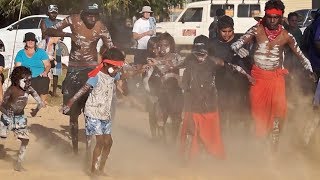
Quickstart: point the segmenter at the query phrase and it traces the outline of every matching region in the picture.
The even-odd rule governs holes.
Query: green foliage
[[[153,10],[156,15],[167,14],[168,12],[168,7],[175,6],[184,2],[184,0],[97,0],[103,6],[104,12],[110,16],[115,15],[113,14],[124,16],[130,16],[134,15],[141,10],[143,6],[147,5],[151,6]],[[57,4],[59,7],[60,14],[69,14],[79,12],[81,11],[81,5],[83,0],[24,0],[22,11],[22,17],[33,14],[38,13],[45,13],[46,7],[50,4]],[[6,18],[18,17],[20,6],[22,0],[0,0],[0,14]]]

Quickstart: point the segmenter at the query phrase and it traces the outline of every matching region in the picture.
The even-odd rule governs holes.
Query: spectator
[[[46,37],[48,38],[44,39],[38,43],[38,47],[44,49],[47,53],[48,54],[51,66],[52,67],[49,76],[49,78],[53,80],[53,91],[49,93],[53,96],[57,96],[56,89],[57,89],[58,81],[58,75],[61,75],[62,71],[61,56],[61,52],[60,43],[59,43],[61,38],[59,37]]]
[[[15,66],[24,66],[30,69],[32,73],[31,85],[34,90],[39,94],[41,98],[44,103],[47,103],[46,100],[48,92],[49,85],[50,79],[49,81],[48,74],[49,72],[51,67],[48,55],[47,54],[43,49],[37,47],[36,43],[38,42],[34,33],[30,32],[28,32],[27,34],[26,32],[24,39],[25,47],[17,53],[15,60]]]
[[[224,9],[220,9],[220,8],[216,10],[216,15],[213,22],[210,25],[208,31],[209,29],[209,38],[211,39],[217,36],[217,25],[218,21],[221,17],[225,15],[225,11]]]
[[[154,11],[152,11],[150,6],[144,6],[140,12],[141,16],[134,24],[132,32],[133,32],[133,38],[138,41],[138,44],[134,59],[134,63],[140,65],[147,64],[146,57],[147,59],[147,43],[151,36],[155,35],[155,23],[154,18],[151,18],[151,13]]]
[[[49,57],[51,56],[50,60],[52,68],[51,71],[53,76],[52,79],[52,86],[53,88],[51,94],[53,96],[57,96],[56,92],[58,85],[58,76],[61,75],[62,71],[61,55],[62,51],[61,45],[59,42],[61,41],[57,41],[53,47],[54,47],[54,51],[50,50],[49,49],[50,52],[54,52],[54,54],[49,55]],[[46,29],[51,27],[59,22],[56,18],[58,14],[58,9],[57,5],[50,5],[49,4],[47,13],[48,17],[41,20],[40,25],[41,30],[42,34],[42,39],[47,39],[43,42],[49,42],[48,36],[46,35],[45,34]],[[45,44],[41,43],[42,47],[39,47],[44,49],[48,52],[48,50]],[[52,56],[54,55],[55,57]]]
[[[309,38],[310,38],[309,44],[308,55],[310,59],[312,67],[317,76],[316,79],[319,79],[320,75],[320,9],[318,9],[316,14],[314,20],[310,26],[311,29]]]

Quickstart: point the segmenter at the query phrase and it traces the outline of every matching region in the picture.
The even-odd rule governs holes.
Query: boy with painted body
[[[64,114],[69,112],[73,103],[83,95],[90,91],[89,96],[86,102],[84,111],[86,126],[86,135],[91,136],[96,135],[96,145],[94,149],[92,157],[91,172],[92,175],[101,175],[106,174],[102,171],[104,171],[105,164],[109,154],[113,141],[111,136],[112,122],[114,117],[115,103],[115,92],[116,88],[115,81],[120,78],[120,67],[123,66],[125,57],[121,51],[115,48],[111,48],[106,54],[103,58],[102,63],[95,69],[88,74],[89,78],[86,84],[65,104],[62,110]],[[100,164],[99,166],[98,159],[101,155]]]
[[[150,67],[146,72],[146,76],[144,79],[144,83],[148,85],[145,87],[150,87],[149,89],[153,97],[156,97],[151,110],[149,115],[150,123],[151,133],[154,138],[155,134],[155,129],[159,128],[165,135],[164,127],[167,121],[168,117],[170,117],[172,122],[172,139],[175,140],[178,134],[179,129],[182,119],[181,117],[182,113],[183,99],[181,86],[180,88],[179,83],[179,71],[174,68],[178,66],[183,62],[183,58],[179,54],[175,53],[175,43],[173,37],[167,33],[162,33],[157,39],[156,48],[150,48],[154,50],[155,58],[148,58]]]
[[[44,107],[45,105],[41,98],[31,86],[31,71],[27,68],[23,66],[19,66],[14,69],[10,77],[12,84],[5,92],[3,102],[0,107],[0,110],[2,113],[0,124],[0,138],[7,138],[8,131],[13,131],[16,137],[21,140],[21,144],[20,149],[18,155],[18,159],[14,168],[16,171],[20,171],[24,170],[21,164],[24,158],[26,150],[29,140],[29,131],[27,125],[27,120],[24,115],[24,110],[28,100],[28,96],[31,94],[38,104],[36,109],[32,109],[31,115],[34,117],[36,115],[40,108]]]
[[[208,56],[208,46],[209,38],[203,35],[201,35],[195,38],[192,53],[184,61],[183,66],[185,69],[182,79],[182,87],[184,91],[184,117],[181,132],[181,149],[184,154],[187,155],[187,159],[193,159],[199,152],[200,148],[200,144],[203,144],[205,149],[208,153],[221,159],[225,159],[225,153],[220,130],[220,121],[218,109],[218,101],[219,93],[216,87],[216,73],[218,69],[224,67],[231,70],[240,73],[248,78],[251,83],[255,81],[239,66],[229,63],[218,58]],[[192,144],[189,144],[187,140],[189,136]]]

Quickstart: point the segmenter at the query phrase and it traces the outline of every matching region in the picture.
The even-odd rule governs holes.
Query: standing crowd
[[[182,156],[189,162],[197,157],[201,148],[218,159],[227,159],[221,131],[238,127],[242,123],[248,128],[249,120],[253,119],[256,137],[268,141],[272,153],[277,153],[281,132],[288,116],[287,99],[297,106],[296,99],[288,87],[305,88],[304,84],[310,84],[310,92],[315,92],[314,105],[315,112],[320,104],[320,88],[317,84],[320,74],[320,9],[316,14],[312,23],[303,34],[297,26],[298,13],[289,13],[287,21],[283,21],[285,6],[281,0],[268,0],[265,6],[265,16],[261,19],[242,36],[234,34],[234,23],[231,17],[224,15],[224,9],[217,9],[218,18],[209,26],[209,37],[202,35],[195,37],[191,53],[184,57],[176,52],[174,38],[168,33],[156,34],[156,20],[151,16],[153,12],[150,6],[144,6],[140,12],[141,16],[134,24],[132,32],[133,39],[138,42],[133,64],[125,63],[125,53],[114,46],[108,29],[100,20],[101,10],[97,3],[87,2],[80,14],[70,15],[60,22],[56,20],[59,8],[55,5],[48,6],[48,18],[41,20],[42,40],[38,43],[34,33],[25,33],[25,48],[19,51],[15,60],[15,68],[10,76],[11,86],[0,97],[1,103],[0,138],[6,138],[9,131],[13,131],[21,144],[14,170],[23,171],[22,163],[29,140],[29,133],[24,111],[30,93],[39,103],[30,115],[35,116],[39,109],[45,107],[51,78],[53,83],[51,95],[57,96],[58,77],[62,74],[61,53],[61,38],[70,37],[72,41],[67,73],[62,85],[63,105],[61,112],[69,116],[73,152],[78,155],[78,119],[80,114],[84,113],[85,123],[87,160],[90,164],[90,176],[106,175],[104,169],[113,141],[111,134],[116,105],[116,93],[127,94],[124,86],[126,79],[131,78],[143,88],[148,107],[150,130],[152,138],[164,140],[169,135],[173,141],[179,141]],[[97,53],[96,47],[100,38],[104,44]],[[319,122],[319,121],[306,130],[314,131]],[[93,137],[97,138],[95,146],[91,151]],[[70,26],[71,34],[61,31]],[[307,133],[306,141],[309,141],[311,134]],[[172,125],[167,128],[169,117]],[[290,72],[289,78],[284,77]]]

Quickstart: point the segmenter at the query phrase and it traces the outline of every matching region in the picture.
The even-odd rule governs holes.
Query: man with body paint
[[[236,53],[242,57],[246,57],[249,53],[242,47],[253,39],[255,39],[257,44],[253,57],[254,63],[251,72],[252,77],[256,80],[256,83],[251,86],[250,93],[251,110],[255,123],[255,134],[259,137],[265,137],[271,133],[272,143],[272,150],[277,151],[279,140],[279,134],[286,117],[287,106],[286,101],[284,75],[288,74],[287,70],[283,68],[283,54],[284,48],[288,45],[301,62],[305,70],[310,73],[310,77],[314,77],[310,62],[303,54],[298,45],[294,37],[280,24],[285,8],[283,2],[280,0],[271,0],[266,2],[264,18],[256,25],[251,28],[236,42],[231,45],[231,47]]]
[[[2,112],[0,123],[0,138],[7,138],[8,132],[13,131],[15,135],[21,142],[20,149],[18,153],[18,158],[14,168],[17,171],[23,171],[22,162],[23,162],[29,140],[29,132],[27,124],[27,120],[24,113],[24,110],[27,104],[29,94],[30,96],[31,94],[38,104],[36,109],[32,109],[31,114],[33,117],[36,115],[40,108],[46,106],[37,93],[31,86],[31,71],[27,68],[23,66],[17,66],[13,71],[10,77],[12,83],[10,87],[5,91],[3,102],[0,107],[0,111]]]
[[[104,45],[110,48],[114,46],[111,39],[109,32],[105,25],[100,20],[100,9],[97,3],[92,2],[88,2],[84,7],[80,14],[71,15],[45,31],[46,35],[54,37],[71,37],[72,41],[68,68],[66,76],[62,84],[63,102],[67,103],[69,99],[73,97],[86,82],[88,78],[87,74],[98,65],[99,61],[96,47],[99,39],[102,39]],[[88,96],[88,94],[83,96],[75,102],[74,102],[68,115],[70,115],[70,132],[72,139],[73,151],[76,155],[78,152],[78,118],[83,109]],[[68,33],[62,32],[63,28],[70,26],[72,33]]]

